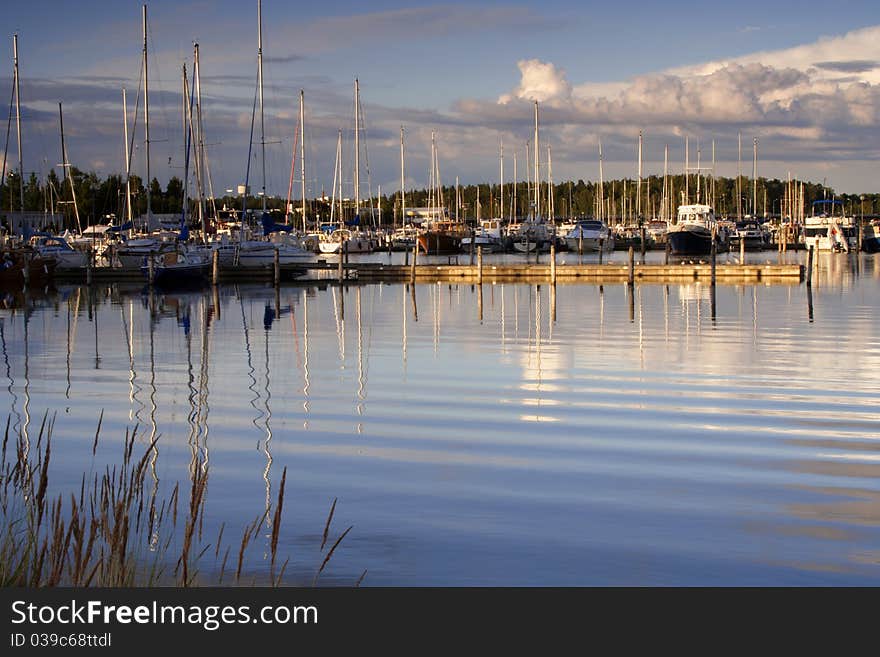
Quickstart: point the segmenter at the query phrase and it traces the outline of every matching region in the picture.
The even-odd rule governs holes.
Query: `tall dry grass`
[[[272,519],[268,573],[251,573],[244,569],[246,550],[268,518],[268,510],[244,528],[238,548],[235,572],[229,571],[230,546],[223,546],[224,523],[213,541],[203,541],[202,531],[209,469],[203,464],[191,469],[188,503],[180,515],[180,486],[176,485],[167,499],[157,499],[153,489],[144,485],[155,440],[149,443],[140,456],[134,456],[138,429],[126,430],[120,465],[106,467],[102,474],[82,475],[79,491],[48,497],[54,419],[43,416],[35,451],[21,432],[11,431],[11,420],[7,418],[0,459],[0,586],[63,586],[92,587],[173,586],[265,584],[283,586],[289,559],[285,559],[276,573],[286,478],[285,467]],[[351,527],[345,530],[325,554],[331,522],[336,504],[335,499],[325,525],[320,552],[323,559],[313,578],[313,586]],[[98,424],[92,448],[93,457],[99,445],[102,417]],[[355,585],[362,583],[365,571]]]

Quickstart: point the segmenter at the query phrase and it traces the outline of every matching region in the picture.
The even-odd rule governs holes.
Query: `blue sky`
[[[399,185],[399,125],[407,127],[407,185],[427,185],[430,132],[436,131],[443,182],[498,180],[498,148],[504,138],[508,178],[516,149],[521,180],[524,176],[525,142],[531,138],[531,101],[539,100],[542,117],[541,144],[552,146],[553,180],[598,178],[597,143],[602,139],[608,176],[635,175],[635,146],[639,129],[645,136],[645,172],[661,173],[664,145],[669,144],[672,171],[683,167],[685,135],[690,139],[692,160],[699,142],[704,164],[715,140],[720,174],[736,172],[736,134],[742,133],[750,166],[752,138],[759,138],[759,174],[782,177],[791,174],[827,182],[841,192],[877,191],[880,9],[876,2],[816,2],[712,4],[666,3],[485,2],[460,4],[381,2],[292,3],[263,1],[266,133],[269,193],[286,194],[299,88],[305,90],[308,195],[331,186],[337,129],[346,130],[347,169],[351,169],[352,84],[359,76],[367,130],[370,184],[391,192]],[[121,87],[134,105],[141,51],[141,3],[88,0],[76,3],[35,1],[2,8],[8,64],[0,67],[0,112],[5,118],[11,83],[13,30],[20,34],[25,170],[44,172],[60,160],[56,102],[63,101],[71,161],[104,174],[123,169]],[[211,1],[149,2],[152,173],[162,180],[181,174],[180,67],[186,59],[191,67],[193,40],[200,41],[204,116],[215,192],[242,182],[247,162],[247,139],[256,73],[256,2]],[[143,151],[139,143],[133,172],[143,174]]]

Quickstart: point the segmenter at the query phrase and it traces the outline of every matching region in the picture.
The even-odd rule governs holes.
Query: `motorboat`
[[[581,248],[585,251],[595,252],[602,251],[611,252],[614,248],[614,235],[603,221],[596,220],[583,220],[578,222],[565,236],[566,245],[570,251],[577,251]]]
[[[56,270],[73,270],[85,268],[88,264],[88,256],[85,252],[73,248],[62,236],[41,235],[34,238],[33,247],[37,254],[45,258],[51,258],[55,260]]]
[[[854,250],[858,247],[858,228],[853,217],[833,214],[835,206],[843,207],[843,202],[839,200],[823,200],[814,201],[812,205],[812,214],[804,218],[803,235],[806,248],[813,248],[817,251],[848,252]]]
[[[716,226],[716,220],[713,208],[709,205],[699,204],[679,205],[675,224],[667,228],[667,238],[671,255],[710,255],[712,248],[713,233],[716,237],[716,249],[723,250],[728,247],[727,231],[724,227]]]

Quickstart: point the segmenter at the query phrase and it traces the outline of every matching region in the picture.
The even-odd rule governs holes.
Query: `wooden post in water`
[[[23,266],[22,271],[23,283],[26,288],[29,284],[30,272],[30,264],[29,259],[26,253],[22,253],[22,258]]]
[[[810,245],[808,255],[806,274],[806,285],[811,288],[812,273],[813,269],[814,247],[813,245]]]
[[[716,245],[716,231],[714,227],[712,231],[711,242],[711,248],[710,252],[711,260],[711,285],[713,289],[716,284],[716,254],[717,250]]]
[[[745,240],[741,236],[740,241],[740,264],[743,265],[745,264]]]
[[[415,285],[418,248],[418,243],[417,241],[413,248],[413,254],[411,266],[410,281],[411,285]]]
[[[646,252],[646,229],[643,225],[640,230],[641,254],[642,263],[644,264],[645,260]]]
[[[150,252],[148,256],[148,281],[151,286],[154,284],[155,276],[155,268],[154,253]]]
[[[475,249],[475,230],[472,229],[470,233],[470,241],[469,258],[470,262],[469,263],[472,267],[474,263]]]
[[[556,284],[556,248],[555,244],[551,244],[550,249],[550,274],[551,284],[554,285]]]
[[[346,265],[349,264],[349,255],[348,242],[347,240],[343,242],[343,250],[345,262]]]
[[[482,285],[483,275],[483,267],[482,246],[477,246],[477,281],[478,285]]]
[[[598,242],[599,248],[599,259],[598,261],[600,265],[601,265],[603,261],[604,245],[604,238],[600,237]]]
[[[214,248],[212,255],[212,284],[216,286],[219,284],[219,275],[220,271],[219,260],[219,250]]]
[[[86,278],[86,285],[91,287],[92,283],[94,263],[93,251],[90,245],[88,249],[87,261]]]
[[[280,264],[280,255],[279,250],[275,247],[273,256],[274,274],[274,284],[277,288],[280,284],[281,273]]]
[[[551,285],[550,291],[551,311],[551,321],[555,324],[557,316],[556,309],[556,284]]]
[[[578,242],[578,255],[582,255],[583,253],[583,231],[580,227],[579,229]],[[600,238],[600,244],[601,242],[601,238]]]
[[[479,320],[481,324],[483,321],[483,291],[482,284],[477,285],[478,297],[478,306]]]
[[[628,284],[631,288],[634,284],[634,247],[630,245],[628,252]]]
[[[667,265],[669,264],[669,259],[671,248],[670,241],[669,243],[668,236],[665,241],[665,257],[664,264]]]
[[[344,257],[342,248],[342,244],[340,244],[339,258],[338,263],[338,282],[342,283],[344,276]]]
[[[813,300],[811,284],[808,281],[806,288],[807,293],[808,311],[808,319],[811,324],[814,320]]]

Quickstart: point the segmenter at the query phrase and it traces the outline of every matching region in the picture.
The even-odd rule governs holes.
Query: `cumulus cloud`
[[[538,100],[550,108],[541,115],[549,140],[561,142],[561,150],[574,156],[577,150],[592,146],[601,134],[610,158],[631,158],[632,142],[639,130],[667,140],[687,135],[736,144],[737,134],[760,137],[765,155],[778,160],[875,159],[880,155],[880,137],[876,130],[880,115],[880,25],[792,48],[640,75],[624,81],[572,84],[557,63],[538,60],[519,61],[520,84],[494,104],[467,99],[456,106],[462,117],[481,116],[503,126],[510,125],[514,114],[520,115],[521,135],[529,120],[525,101]]]
[[[543,102],[555,102],[564,101],[570,98],[572,93],[572,87],[566,78],[565,72],[553,64],[535,59],[522,60],[517,63],[521,73],[521,83],[512,93],[503,95],[498,101],[503,104],[509,103],[513,98]]]

